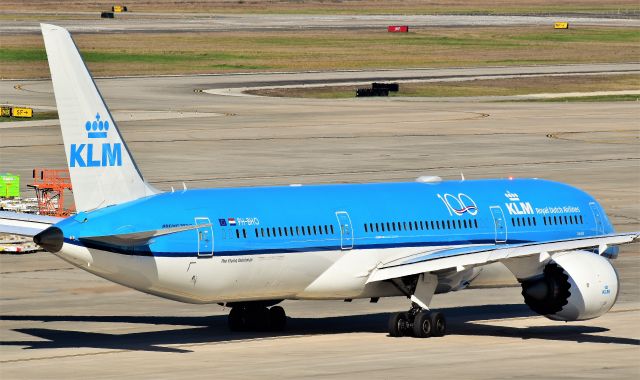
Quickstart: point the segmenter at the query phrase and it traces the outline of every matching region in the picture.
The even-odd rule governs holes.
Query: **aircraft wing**
[[[583,249],[597,248],[601,255],[608,247],[632,242],[640,239],[640,232],[631,232],[573,239],[517,244],[471,246],[451,248],[436,249],[383,263],[373,270],[369,276],[367,283],[380,281],[412,275],[449,269],[456,269],[461,270],[507,259],[532,255],[541,255],[542,259],[555,252]]]
[[[0,211],[0,233],[18,235],[32,237],[52,225],[64,219],[62,218],[47,216],[12,212],[4,211]]]

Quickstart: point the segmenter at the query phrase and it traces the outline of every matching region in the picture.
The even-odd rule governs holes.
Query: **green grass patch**
[[[517,100],[519,102],[523,101],[528,102],[603,102],[626,101],[640,101],[640,95],[635,95],[630,94],[626,95],[602,95],[594,96],[572,97],[551,98],[545,99],[539,99]]]
[[[531,33],[518,36],[513,36],[509,39],[520,41],[535,42],[586,42],[591,43],[595,42],[610,43],[640,43],[640,29],[622,29],[618,30],[614,29],[601,30],[587,29],[573,29],[559,30],[549,29],[549,31],[538,33]]]
[[[0,122],[7,122],[28,121],[43,120],[58,119],[58,115],[57,111],[38,111],[34,110],[32,118],[5,117],[0,117]]]
[[[400,91],[396,93],[391,92],[388,96],[417,97],[450,97],[491,96],[509,96],[542,93],[609,91],[616,91],[640,89],[640,75],[634,74],[623,74],[619,75],[547,76],[475,80],[452,82],[426,82],[400,83]],[[249,91],[248,93],[256,95],[282,97],[294,97],[328,99],[353,98],[357,88],[364,88],[369,86],[363,84],[359,86],[338,86],[308,87],[265,89]],[[615,95],[613,96],[605,96],[600,100],[595,97],[593,101],[618,100],[634,100],[640,96]],[[557,101],[554,99],[543,99],[547,101]],[[576,99],[586,99],[583,97],[576,97]]]
[[[96,51],[86,51],[81,53],[85,62],[106,63],[145,63],[168,64],[191,62],[225,61],[234,60],[239,60],[244,61],[253,59],[254,57],[247,55],[222,52],[215,52],[201,53],[185,51],[170,51],[158,53],[143,53]],[[13,62],[23,62],[46,61],[47,57],[44,48],[39,49],[5,48],[0,51],[0,61]]]

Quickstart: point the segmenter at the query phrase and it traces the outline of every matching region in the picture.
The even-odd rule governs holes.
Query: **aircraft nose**
[[[33,241],[47,251],[53,253],[57,253],[62,249],[64,238],[63,233],[61,229],[57,227],[50,227],[34,236]]]

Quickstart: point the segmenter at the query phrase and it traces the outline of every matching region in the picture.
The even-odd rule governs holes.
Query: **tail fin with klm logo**
[[[75,202],[77,211],[86,211],[135,200],[159,192],[144,181],[143,177],[123,139],[72,38],[67,29],[47,24],[40,24],[47,54],[67,159],[72,183]]]

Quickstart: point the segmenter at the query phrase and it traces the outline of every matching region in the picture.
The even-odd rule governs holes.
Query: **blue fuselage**
[[[514,243],[542,241],[601,235],[613,232],[613,228],[600,205],[587,193],[565,184],[535,179],[498,180],[482,180],[342,185],[297,186],[192,190],[164,193],[78,215],[57,224],[64,232],[65,242],[122,254],[132,255],[182,257],[296,253],[311,251],[394,248],[423,246]],[[199,224],[202,228],[156,237],[146,244],[133,246],[82,241],[82,237],[121,234],[188,226]]]

